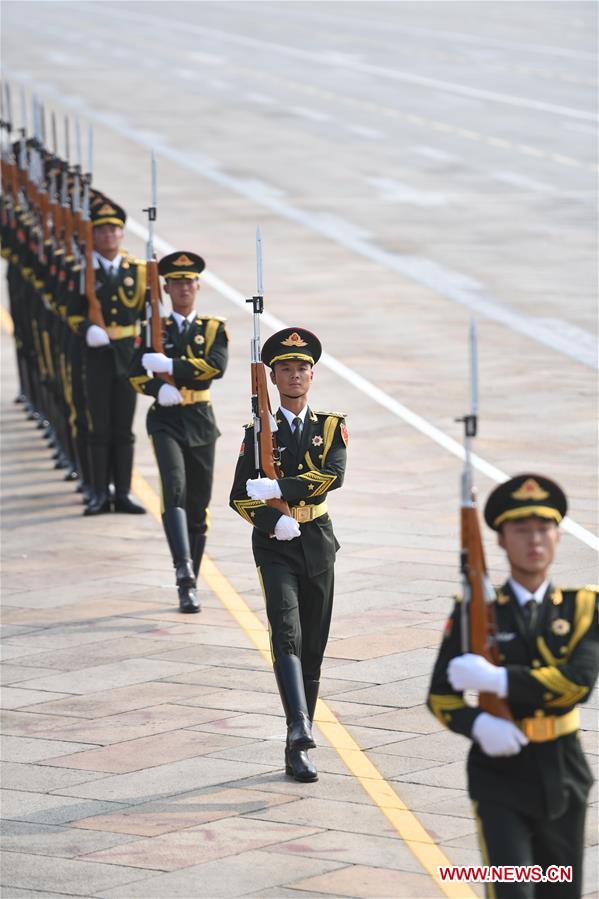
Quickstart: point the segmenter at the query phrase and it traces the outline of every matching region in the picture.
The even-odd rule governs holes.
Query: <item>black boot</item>
[[[315,743],[312,736],[310,720],[307,707],[300,659],[296,655],[286,654],[277,659],[273,666],[279,689],[288,720],[287,745],[289,749],[306,749],[315,748]]]
[[[296,780],[300,782],[313,782],[318,780],[318,773],[316,768],[310,759],[306,750],[285,747],[285,771],[286,775],[291,776]]]
[[[133,460],[133,444],[120,444],[113,447],[112,459],[115,488],[115,497],[114,508],[115,512],[130,514],[146,514],[145,508],[131,499],[129,495],[131,483]]]
[[[104,445],[91,445],[89,448],[90,467],[92,482],[94,496],[85,509],[83,514],[86,516],[93,516],[110,512],[110,499],[108,491],[108,448]]]
[[[195,592],[196,580],[193,569],[189,544],[186,513],[184,509],[179,507],[165,509],[162,518],[164,527],[171,552],[176,573],[176,582],[178,590],[180,611],[186,613],[200,612],[200,606]]]
[[[320,681],[312,679],[304,679],[304,685],[308,714],[311,722],[313,722],[314,718],[315,709],[319,693]]]
[[[206,536],[192,533],[190,536],[191,554],[194,573],[197,581],[206,542]]]

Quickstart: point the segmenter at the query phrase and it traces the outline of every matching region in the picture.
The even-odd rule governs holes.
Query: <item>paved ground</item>
[[[552,474],[566,486],[579,536],[565,532],[555,578],[565,584],[597,581],[597,560],[586,533],[596,530],[595,220],[594,9],[590,4],[224,3],[21,4],[3,3],[3,65],[14,91],[22,83],[60,114],[77,112],[95,127],[96,181],[131,213],[128,248],[140,253],[150,147],[156,147],[159,165],[159,244],[200,250],[209,262],[201,306],[230,320],[232,359],[226,378],[213,389],[221,432],[202,615],[183,621],[176,611],[164,538],[154,517],[83,520],[77,497],[51,468],[40,437],[11,401],[16,390],[10,339],[2,336],[3,399],[4,819],[3,895],[123,897],[433,897],[441,894],[404,839],[322,735],[315,757],[322,775],[318,784],[299,787],[281,775],[283,729],[273,679],[262,654],[213,590],[235,605],[213,565],[264,623],[246,527],[225,505],[248,402],[249,317],[238,299],[254,290],[253,239],[258,221],[264,234],[267,309],[280,320],[313,327],[333,357],[319,366],[314,391],[317,408],[348,411],[351,440],[347,486],[330,500],[340,542],[336,611],[322,687],[327,706],[453,864],[479,860],[464,782],[465,741],[440,730],[422,705],[437,641],[456,586],[459,460],[426,423],[459,442],[455,417],[467,410],[467,325],[472,310],[477,314],[481,347],[481,458],[507,473],[530,467]],[[143,431],[144,402],[138,410],[137,473],[156,491],[155,466]],[[597,879],[595,792],[588,827],[587,896]],[[583,708],[584,742],[597,764],[597,700]],[[495,579],[503,577],[502,559],[489,538],[488,558]],[[475,476],[483,498],[494,484],[489,472]]]

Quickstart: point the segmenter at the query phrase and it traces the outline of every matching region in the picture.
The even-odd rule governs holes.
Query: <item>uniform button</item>
[[[306,504],[304,500],[301,500],[299,503],[300,506],[305,506]]]
[[[532,667],[534,668],[538,668],[542,665],[541,664],[540,660],[536,659],[535,658],[532,662]]]
[[[552,693],[548,692],[544,694],[543,695],[543,699],[546,701],[548,701],[552,699],[553,695]]]
[[[560,653],[562,654],[566,654],[567,652],[567,646],[563,646],[561,647],[560,648]]]
[[[116,301],[117,300],[117,296],[115,295],[114,294],[111,298],[112,301]]]
[[[303,464],[299,464],[298,466],[298,470],[303,470]]]

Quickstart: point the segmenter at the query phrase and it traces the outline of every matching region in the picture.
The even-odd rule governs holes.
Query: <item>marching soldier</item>
[[[147,431],[152,441],[161,479],[162,521],[175,566],[180,612],[197,613],[201,609],[195,590],[209,524],[209,505],[212,489],[216,441],[220,437],[210,397],[211,381],[222,378],[226,369],[228,357],[228,337],[223,318],[198,314],[194,306],[200,287],[199,276],[205,267],[205,261],[197,254],[179,251],[166,256],[159,261],[158,270],[165,280],[165,291],[170,295],[173,311],[163,322],[163,353],[149,352],[140,344],[130,369],[130,380],[136,390],[155,399],[147,414]]]
[[[101,201],[92,206],[91,217],[93,227],[95,291],[101,305],[106,328],[93,323],[87,316],[85,297],[81,297],[82,310],[76,315],[69,315],[69,322],[84,339],[86,346],[83,371],[89,423],[88,441],[92,484],[94,495],[83,515],[97,515],[110,511],[112,503],[116,512],[142,514],[146,510],[130,498],[134,445],[132,426],[136,403],[136,395],[128,380],[128,372],[134,352],[135,338],[140,334],[140,320],[144,304],[146,280],[145,263],[121,250],[126,214],[120,206],[102,196]],[[111,473],[116,491],[113,502],[109,495],[109,482]]]
[[[281,479],[255,478],[254,425],[246,427],[230,498],[231,507],[253,526],[252,547],[265,600],[270,629],[274,671],[287,721],[285,768],[287,774],[304,783],[318,779],[317,771],[305,750],[315,747],[311,727],[319,690],[321,665],[329,633],[333,600],[335,554],[339,547],[327,509],[327,493],[342,486],[346,463],[347,431],[343,414],[312,411],[308,405],[308,394],[313,378],[313,367],[321,356],[321,343],[315,335],[301,328],[287,328],[269,337],[262,350],[262,361],[271,369],[270,378],[280,395],[280,407],[276,414],[276,439],[281,456]],[[267,500],[281,498],[289,504],[289,516],[267,504]]]
[[[495,611],[501,667],[494,666],[481,656],[470,653],[461,655],[460,599],[448,621],[431,682],[427,705],[443,725],[473,740],[468,759],[469,792],[474,805],[483,857],[488,865],[573,866],[572,883],[489,883],[487,896],[529,899],[547,896],[580,897],[582,888],[582,859],[586,800],[593,779],[580,744],[578,703],[587,701],[599,672],[599,632],[596,588],[563,589],[550,583],[550,569],[560,537],[559,523],[566,514],[567,500],[561,488],[547,477],[524,473],[495,488],[485,506],[485,522],[498,533],[498,541],[507,556],[511,577],[496,593]],[[463,691],[489,692],[507,701],[514,720],[496,717],[466,703]]]

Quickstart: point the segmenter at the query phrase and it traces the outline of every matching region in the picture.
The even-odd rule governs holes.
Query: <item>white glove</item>
[[[459,691],[470,690],[493,693],[502,699],[507,696],[508,688],[507,669],[493,665],[480,655],[472,653],[467,653],[451,660],[448,666],[447,675],[452,688]]]
[[[175,386],[168,384],[163,384],[158,392],[157,399],[160,406],[174,406],[183,402],[183,398],[179,390]]]
[[[106,331],[102,327],[95,325],[91,325],[86,332],[85,337],[87,346],[91,348],[96,348],[109,345],[110,344],[110,340]]]
[[[523,746],[527,745],[529,741],[520,729],[511,721],[493,716],[483,711],[475,720],[471,733],[472,738],[478,742],[484,753],[492,757],[509,756],[518,754]]]
[[[288,541],[300,536],[301,532],[298,522],[290,516],[282,515],[277,522],[274,532],[274,535],[277,540],[284,541]]]
[[[262,478],[250,479],[246,481],[246,491],[249,497],[254,500],[261,500],[265,501],[270,499],[281,498],[281,491],[278,483],[276,479]]]
[[[148,371],[155,373],[165,373],[172,374],[173,366],[173,360],[162,353],[144,353],[142,357],[142,366]]]

